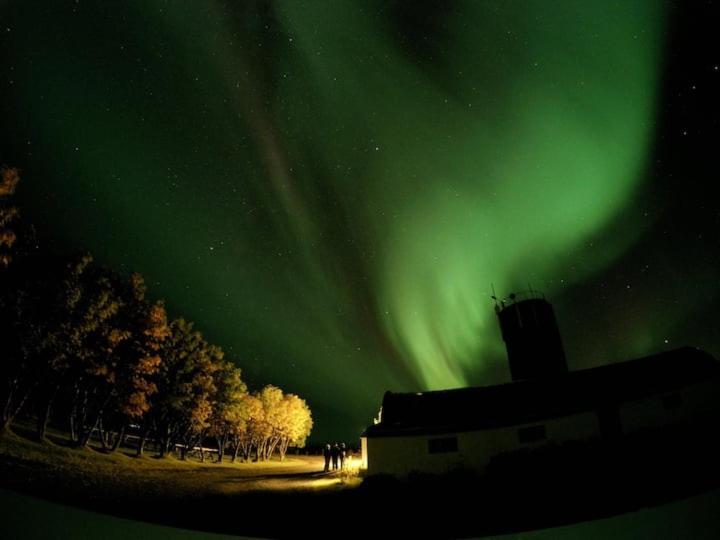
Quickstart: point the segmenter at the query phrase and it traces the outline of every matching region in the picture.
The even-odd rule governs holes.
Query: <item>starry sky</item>
[[[171,316],[185,315],[242,368],[250,387],[273,383],[307,398],[317,420],[313,439],[355,439],[377,413],[384,390],[413,391],[505,382],[509,373],[490,298],[492,285],[500,295],[533,286],[554,302],[571,369],[593,366],[689,344],[720,354],[716,315],[720,291],[720,203],[713,193],[717,169],[719,53],[709,48],[713,2],[559,2],[439,1],[174,2],[155,0],[117,2],[0,0],[0,163],[23,169],[19,201],[25,217],[37,224],[44,245],[59,251],[84,246],[103,264],[145,275],[154,296],[166,299]]]

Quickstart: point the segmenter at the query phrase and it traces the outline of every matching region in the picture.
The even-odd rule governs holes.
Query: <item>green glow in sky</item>
[[[314,9],[287,3],[280,19],[298,46],[288,65],[281,96],[301,139],[326,159],[331,176],[333,161],[361,163],[359,172],[334,178],[358,235],[372,237],[377,256],[369,272],[377,312],[388,335],[429,389],[468,385],[467,371],[476,369],[484,347],[480,329],[497,323],[487,301],[491,282],[501,291],[540,282],[557,272],[557,256],[581,243],[614,216],[626,204],[640,178],[651,131],[658,63],[659,13],[639,4],[613,11],[600,4],[561,3],[549,10],[543,2],[518,4],[469,2],[442,21],[445,43],[429,54],[440,59],[428,69],[397,46],[397,36],[358,7],[339,2]],[[312,106],[297,79],[304,71],[313,82]],[[298,177],[307,183],[314,172]]]
[[[559,282],[577,282],[600,270],[634,241],[630,234],[594,247],[591,240],[627,207],[644,178],[644,166],[653,133],[663,14],[655,2],[453,2],[449,10],[411,10],[412,2],[278,2],[266,7],[224,6],[220,2],[176,3],[143,0],[114,10],[77,4],[74,9],[29,0],[3,8],[10,37],[3,62],[13,62],[15,124],[33,152],[26,165],[26,202],[68,245],[84,245],[106,262],[145,273],[154,293],[167,299],[171,312],[188,316],[242,365],[250,384],[275,383],[307,397],[320,422],[354,433],[370,420],[385,389],[419,390],[495,382],[501,344],[489,298],[491,282],[500,294],[532,284],[552,297]]]

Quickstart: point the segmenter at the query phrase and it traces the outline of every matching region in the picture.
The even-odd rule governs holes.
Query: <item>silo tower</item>
[[[552,306],[539,291],[530,290],[524,292],[510,294],[508,298],[501,300],[493,297],[503,339],[505,341],[512,380],[534,379],[557,376],[567,371],[566,359],[559,330]]]

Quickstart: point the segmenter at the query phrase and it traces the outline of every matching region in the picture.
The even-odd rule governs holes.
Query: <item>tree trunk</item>
[[[101,445],[104,451],[108,451],[110,444],[110,433],[105,429],[103,420],[101,418],[98,423],[98,428]]]
[[[47,398],[44,405],[38,413],[37,424],[37,434],[38,440],[43,441],[46,439],[47,427],[53,403],[56,395],[59,389],[59,385],[56,385]]]
[[[278,444],[279,440],[280,439],[276,437],[272,439],[268,445],[267,450],[266,456],[265,460],[270,460]]]
[[[30,395],[34,384],[27,388],[24,392],[19,395],[23,396],[18,400],[18,393],[17,389],[20,386],[15,379],[10,385],[10,389],[8,391],[8,396],[3,407],[2,426],[0,433],[9,431],[10,426],[16,416],[19,414]]]
[[[143,456],[144,452],[144,448],[146,443],[146,437],[147,436],[143,435],[138,439],[138,442],[136,450],[136,457],[140,457]]]
[[[98,427],[101,421],[104,414],[104,411],[110,401],[112,395],[112,391],[108,391],[106,396],[103,400],[95,416],[94,420],[90,426],[90,428],[85,430],[79,445],[82,449],[88,445],[92,435]]]
[[[148,424],[142,431],[138,440],[136,451],[136,457],[143,457],[146,442],[151,429]]]
[[[18,386],[17,379],[15,379],[8,384],[8,388],[7,397],[4,401],[3,411],[2,418],[2,432],[6,431],[9,427],[14,417],[13,410],[13,398],[16,392]]]
[[[282,440],[279,445],[278,447],[281,461],[284,461],[287,451],[289,444],[289,440]]]
[[[75,422],[75,415],[71,412],[69,425],[70,423],[70,437],[71,441],[76,442],[77,440],[77,432]]]
[[[172,432],[170,425],[165,424],[162,428],[158,429],[158,440],[159,448],[158,457],[164,457],[168,454],[171,440],[172,440],[171,434]]]
[[[3,402],[3,408],[2,421],[3,425],[9,425],[10,420],[9,420],[13,395],[17,386],[17,380],[12,380],[14,381],[8,383],[7,388],[7,396]]]
[[[223,437],[216,437],[216,441],[218,450],[218,456],[217,463],[222,463],[223,459],[223,452],[224,446],[223,441]]]
[[[80,383],[76,383],[76,390],[71,411],[71,439],[78,447],[84,437],[84,431],[86,427],[87,408],[88,398],[88,393],[87,389],[80,391]],[[80,399],[79,395],[82,395],[82,399]]]
[[[116,434],[116,438],[113,440],[112,445],[107,448],[108,453],[114,453],[119,447],[124,439],[126,426],[124,422],[121,427],[119,432]]]
[[[79,442],[79,447],[83,448],[88,445],[93,433],[97,429],[99,421],[99,415],[95,420],[90,428],[85,430],[81,439]]]
[[[0,436],[8,432],[12,419],[8,418],[3,418],[2,425],[0,429]]]
[[[79,435],[77,431],[78,410],[79,394],[80,390],[77,382],[74,386],[74,392],[72,400],[72,404],[70,412],[70,416],[69,420],[71,441],[76,442],[78,441]]]

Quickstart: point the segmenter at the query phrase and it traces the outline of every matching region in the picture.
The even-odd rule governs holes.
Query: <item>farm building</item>
[[[495,456],[516,450],[572,441],[619,440],[626,435],[664,426],[715,424],[720,410],[720,364],[709,353],[688,347],[628,361],[577,371],[568,371],[559,332],[551,305],[540,295],[533,293],[521,296],[515,295],[495,306],[506,346],[513,381],[500,385],[418,393],[385,393],[378,422],[367,428],[361,437],[363,464],[369,474],[388,474],[403,476],[414,472],[441,473],[460,468],[483,472]]]

